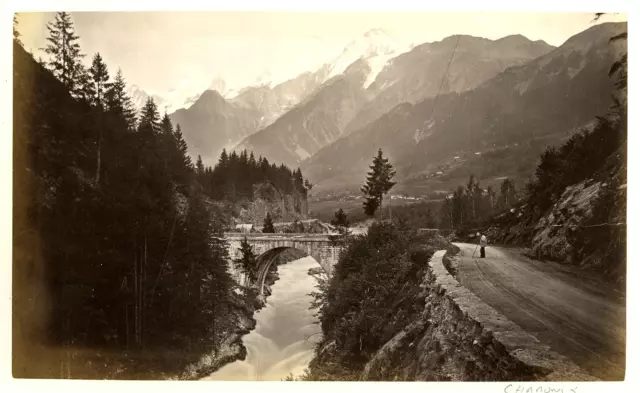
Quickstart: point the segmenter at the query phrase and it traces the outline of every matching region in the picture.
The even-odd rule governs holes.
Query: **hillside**
[[[615,284],[624,293],[626,281],[626,246],[627,132],[626,80],[625,85],[614,93],[614,102],[605,115],[597,117],[593,127],[576,135],[557,148],[548,148],[542,156],[532,180],[527,186],[525,194],[516,210],[491,218],[486,225],[487,231],[495,242],[524,246],[530,249],[531,255],[538,259],[558,261],[594,271]],[[625,80],[617,74],[617,80]]]
[[[365,91],[362,86],[364,80],[369,69],[365,62],[359,61],[351,65],[344,75],[337,76],[328,81],[316,92],[277,120],[273,124],[243,140],[234,150],[239,150],[243,149],[252,150],[257,154],[271,158],[291,166],[296,165],[301,159],[309,157],[322,147],[334,141],[340,137],[343,127],[355,114],[367,99]]]
[[[184,137],[190,148],[189,153],[193,158],[200,154],[206,164],[213,165],[222,149],[255,132],[258,128],[263,114],[255,108],[238,106],[229,102],[216,91],[207,89],[189,108],[176,111],[170,117],[174,124],[180,124],[184,131]]]
[[[240,91],[236,97],[229,99],[231,103],[239,107],[251,109],[257,111],[261,114],[259,125],[259,130],[271,124],[284,113],[292,108],[311,94],[326,80],[329,70],[326,65],[316,71],[303,73],[292,79],[288,80],[273,87],[269,85],[251,86]],[[233,144],[234,145],[242,138],[237,138]]]
[[[439,89],[441,94],[466,91],[474,88],[510,67],[520,65],[551,51],[555,48],[542,41],[533,42],[522,36],[510,36],[495,40],[464,35],[448,37],[439,42],[425,43],[391,60],[368,89],[375,98],[365,106],[347,126],[346,132],[350,133],[368,124],[397,105],[404,102],[415,103],[436,95]]]
[[[607,23],[591,27],[571,38],[560,47],[523,65],[510,68],[470,91],[446,94],[414,104],[407,103],[399,105],[375,121],[324,148],[300,166],[320,192],[359,183],[377,149],[381,147],[397,168],[401,184],[409,181],[418,182],[428,187],[429,181],[425,177],[440,171],[439,166],[459,156],[476,156],[497,148],[507,148],[544,139],[544,144],[538,144],[529,154],[540,154],[546,144],[560,142],[571,136],[576,130],[592,121],[594,114],[603,113],[608,109],[613,84],[608,76],[609,69],[623,48],[619,44],[611,45],[608,39],[626,30],[626,23]],[[532,171],[534,164],[527,168],[526,162],[520,172]],[[487,173],[486,176],[502,176],[502,173]],[[502,154],[506,160],[511,159],[511,154]],[[438,187],[437,179],[433,186]]]

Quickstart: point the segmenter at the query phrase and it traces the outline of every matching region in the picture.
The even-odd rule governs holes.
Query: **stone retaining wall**
[[[551,381],[592,381],[596,380],[566,358],[552,351],[517,325],[511,322],[464,287],[448,272],[442,261],[445,250],[435,253],[429,262],[423,285],[426,306],[421,318],[411,324],[383,346],[366,366],[361,379],[366,380],[393,380],[520,381],[540,380]]]

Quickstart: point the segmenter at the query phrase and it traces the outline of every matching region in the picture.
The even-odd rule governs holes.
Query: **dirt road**
[[[626,317],[625,300],[608,286],[571,267],[555,263],[535,261],[509,250],[496,247],[487,247],[486,259],[479,259],[479,248],[474,259],[472,255],[476,246],[471,244],[455,243],[461,250],[457,277],[460,283],[502,314],[560,354],[564,355],[596,377],[605,380],[623,380],[625,373],[625,343]]]

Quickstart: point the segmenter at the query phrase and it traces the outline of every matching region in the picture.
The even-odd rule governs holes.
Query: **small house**
[[[235,228],[237,232],[246,233],[248,233],[255,232],[253,224],[236,224]]]

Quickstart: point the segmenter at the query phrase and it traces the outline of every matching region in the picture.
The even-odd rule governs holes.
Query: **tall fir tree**
[[[347,234],[349,226],[349,223],[347,215],[343,210],[341,207],[339,210],[335,212],[334,217],[334,218],[331,222],[332,225],[336,227],[341,234]]]
[[[104,127],[105,127],[103,113],[106,108],[105,95],[106,91],[109,87],[109,76],[107,67],[99,53],[96,53],[92,60],[92,65],[89,71],[91,78],[91,82],[86,84],[87,87],[86,92],[91,105],[98,108],[99,120],[97,126],[98,131],[97,146],[97,159],[95,181],[97,185],[100,181],[100,176],[102,168],[102,147]]]
[[[376,157],[374,157],[373,162],[367,175],[366,183],[362,186],[361,190],[364,194],[366,199],[363,205],[365,213],[369,216],[373,216],[378,209],[382,207],[383,196],[397,183],[391,179],[396,175],[392,165],[387,158],[383,157],[382,149],[379,149]]]
[[[219,159],[218,164],[221,168],[225,168],[228,164],[229,158],[225,148],[223,148]]]
[[[467,195],[469,196],[470,202],[470,207],[471,209],[470,216],[475,219],[476,215],[476,210],[475,199],[473,198],[474,194],[474,191],[477,186],[474,175],[472,174],[471,174],[468,182],[466,188]]]
[[[490,184],[487,188],[488,205],[490,214],[494,214],[493,213],[496,203],[496,193],[492,186]]]
[[[181,164],[184,169],[192,169],[193,165],[191,158],[188,154],[188,147],[186,141],[184,140],[180,124],[177,124],[174,133],[174,137],[178,146],[179,156]]]
[[[440,212],[441,217],[440,220],[440,227],[444,229],[453,229],[453,198],[449,196],[446,196]]]
[[[268,212],[264,220],[263,226],[262,233],[275,233],[275,230],[272,219],[270,212],[269,214]]]
[[[99,53],[96,53],[92,60],[92,65],[89,70],[92,81],[92,91],[93,95],[91,98],[91,103],[95,106],[99,107],[104,110],[106,108],[105,95],[110,86],[108,69],[106,64]]]
[[[66,12],[57,12],[54,20],[46,24],[49,34],[47,38],[48,43],[44,50],[49,56],[48,67],[53,73],[64,85],[74,97],[83,97],[87,82],[86,71],[80,60],[85,56],[80,52],[79,38],[75,33],[73,22],[70,14]]]
[[[515,184],[512,179],[506,178],[501,184],[500,191],[500,195],[499,204],[501,208],[505,208],[511,206],[516,202],[517,198]],[[542,168],[542,162],[538,168],[538,173],[541,166]]]
[[[159,133],[161,129],[160,122],[160,116],[156,105],[153,99],[150,96],[146,101],[144,106],[141,111],[138,127],[139,130],[146,129],[150,130],[154,133]]]
[[[106,92],[106,102],[108,110],[122,118],[130,130],[134,130],[136,127],[136,112],[132,102],[126,91],[126,82],[122,73],[121,69],[118,69],[114,81]]]
[[[236,268],[240,270],[244,274],[245,278],[245,286],[248,286],[252,283],[257,279],[257,263],[256,256],[253,251],[252,247],[249,243],[246,236],[241,243],[240,251],[242,256],[234,261]]]
[[[172,138],[174,137],[173,131],[173,126],[170,119],[168,113],[167,115],[166,111],[161,121],[161,128],[164,135],[169,136]]]
[[[201,176],[204,175],[205,172],[203,163],[202,159],[200,155],[198,155],[196,163],[196,173]]]

